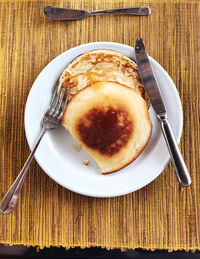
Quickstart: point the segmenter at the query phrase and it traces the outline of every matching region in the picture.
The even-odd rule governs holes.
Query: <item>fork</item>
[[[59,90],[59,84],[58,84],[53,94],[49,107],[42,120],[42,130],[30,154],[21,171],[9,190],[4,197],[0,204],[0,211],[6,214],[11,213],[15,207],[20,193],[29,167],[33,159],[36,150],[42,138],[48,129],[55,129],[59,127],[65,109],[69,98],[70,89],[71,88],[67,89],[67,84],[63,90],[63,86],[62,84]]]

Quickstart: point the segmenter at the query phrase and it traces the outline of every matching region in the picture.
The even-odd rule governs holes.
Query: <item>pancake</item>
[[[71,91],[69,99],[76,94],[82,89],[98,81],[108,81],[117,82],[125,85],[132,88],[137,92],[144,98],[146,102],[148,107],[150,103],[139,76],[137,65],[130,59],[126,56],[118,52],[111,50],[94,50],[79,56],[70,63],[67,67],[62,74],[60,78],[60,85],[63,84],[63,88],[66,84],[71,87]]]
[[[101,169],[101,174],[110,173],[119,170],[129,164],[136,159],[143,150],[151,136],[152,126],[147,106],[144,100],[138,92],[127,86],[113,82],[97,82],[89,86],[84,88],[71,98],[64,113],[62,120],[62,124],[93,158]]]

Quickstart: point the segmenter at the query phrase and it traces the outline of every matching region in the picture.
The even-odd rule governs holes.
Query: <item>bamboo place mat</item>
[[[133,46],[136,38],[140,36],[145,41],[149,54],[162,65],[173,79],[180,95],[183,107],[184,117],[184,124],[180,147],[192,178],[192,186],[181,190],[178,183],[171,162],[164,172],[152,183],[138,191],[121,197],[100,199],[82,196],[62,188],[45,174],[34,160],[27,176],[15,211],[8,215],[0,215],[0,243],[9,244],[19,244],[44,247],[54,246],[73,247],[77,246],[84,247],[98,246],[110,248],[124,248],[165,249],[172,250],[183,249],[187,250],[200,249],[200,177],[199,154],[200,136],[199,119],[200,109],[199,105],[200,59],[200,6],[197,0],[189,1],[180,1],[100,0],[30,1],[0,1],[0,96],[1,100],[0,135],[1,160],[0,181],[0,199],[4,195],[18,174],[30,151],[26,140],[24,128],[24,114],[26,99],[34,81],[42,69],[54,58],[61,53],[80,44],[97,41],[108,41],[117,42]],[[47,5],[92,10],[149,5],[153,11],[150,17],[141,17],[113,15],[90,17],[84,20],[65,22],[52,21],[43,15],[43,8]]]

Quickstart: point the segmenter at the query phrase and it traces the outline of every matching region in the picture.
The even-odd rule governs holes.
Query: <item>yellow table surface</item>
[[[200,7],[198,0],[187,1],[175,0],[166,1],[156,0],[152,1],[132,0],[112,0],[20,1],[0,1],[0,150],[0,199],[5,194],[19,172],[30,152],[26,140],[24,128],[24,110],[27,97],[33,83],[40,71],[54,58],[61,53],[80,44],[97,41],[110,41],[122,43],[134,46],[135,39],[140,36],[145,41],[149,54],[163,66],[172,78],[179,92],[183,106],[184,124],[180,147],[192,178],[192,186],[181,190],[178,183],[171,162],[159,177],[149,185],[134,193],[120,197],[103,199],[82,196],[67,190],[60,186],[48,177],[34,160],[31,166],[15,211],[8,215],[0,215],[0,243],[9,244],[19,244],[37,246],[62,246],[67,248],[76,246],[85,247],[98,246],[110,248],[124,248],[167,249],[171,250],[184,249],[200,249],[200,147],[199,101],[200,93]],[[152,10],[152,15],[148,17],[141,17],[113,15],[90,17],[83,20],[64,22],[54,21],[46,18],[43,14],[43,8],[47,5],[92,10],[149,5]]]

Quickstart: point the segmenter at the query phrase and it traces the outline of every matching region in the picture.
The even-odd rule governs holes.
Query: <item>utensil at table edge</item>
[[[64,89],[61,86],[58,93],[59,84],[58,84],[55,90],[48,109],[44,116],[42,120],[42,130],[28,158],[19,174],[7,193],[6,194],[0,204],[0,211],[6,214],[11,213],[15,207],[20,193],[29,167],[33,159],[36,150],[42,138],[48,129],[57,129],[60,124],[62,117],[64,111],[68,101],[70,89],[71,88],[67,89],[67,85]],[[67,95],[66,93],[67,90]],[[65,102],[64,100],[65,97]]]
[[[150,7],[146,6],[130,8],[124,8],[107,10],[87,11],[83,10],[69,9],[56,7],[50,6],[46,6],[44,9],[44,14],[48,17],[55,20],[73,20],[82,19],[91,16],[95,15],[108,14],[124,14],[144,16],[149,15],[151,14],[151,10]]]
[[[138,38],[135,43],[135,51],[136,61],[138,68],[139,73],[145,89],[148,95],[157,117],[159,122],[160,122],[162,131],[167,145],[176,174],[179,181],[182,186],[186,187],[191,184],[191,179],[188,171],[180,151],[173,132],[167,117],[167,113],[165,107],[157,82],[149,61],[145,46],[142,39]]]

